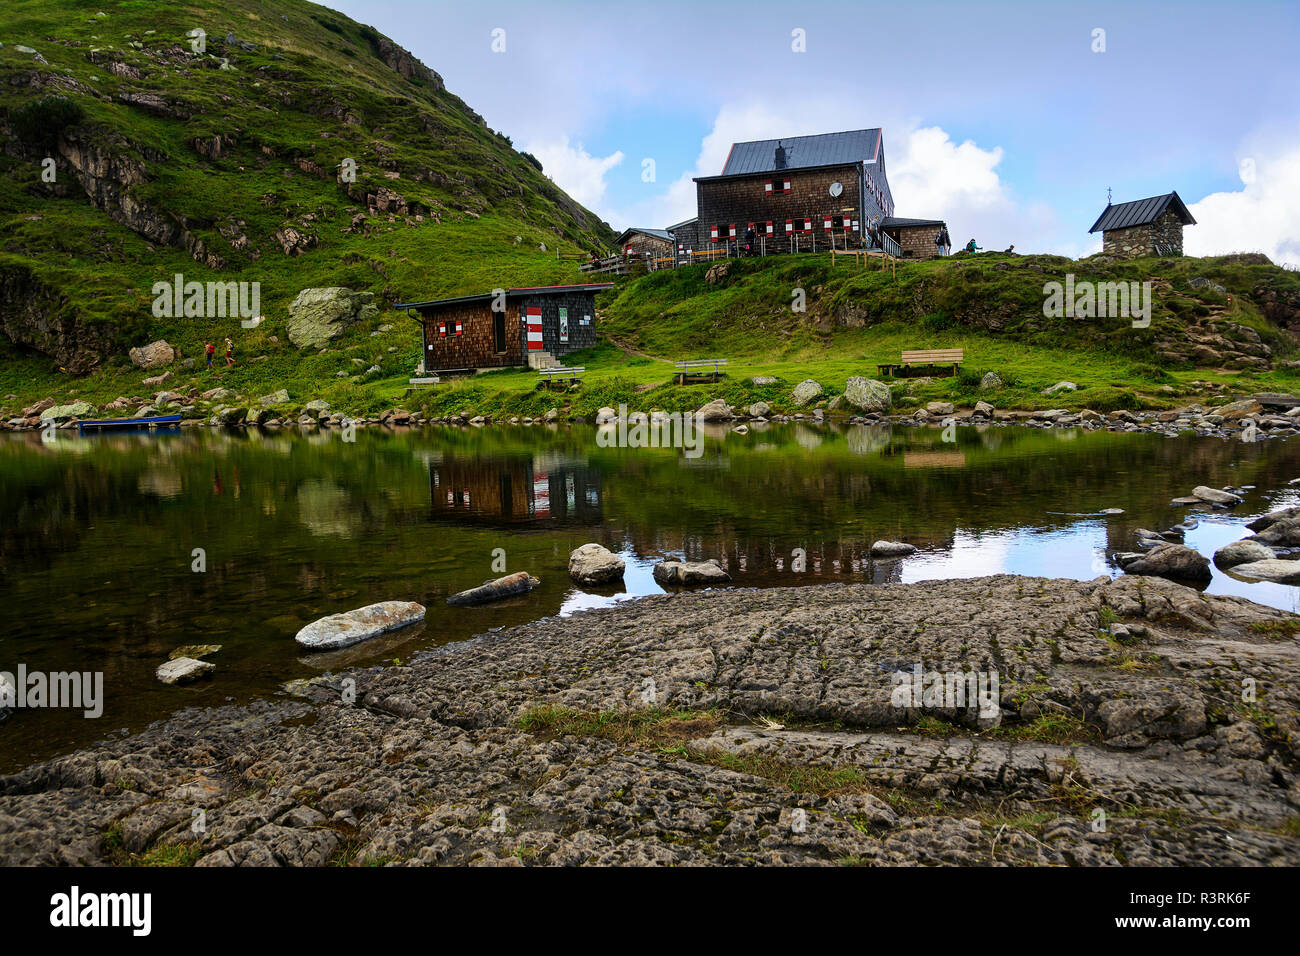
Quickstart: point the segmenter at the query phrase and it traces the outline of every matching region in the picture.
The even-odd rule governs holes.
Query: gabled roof
[[[779,143],[786,151],[786,168],[799,168],[874,162],[878,156],[881,140],[881,128],[859,130],[738,143],[733,144],[721,175],[725,176],[758,172],[775,171],[775,151]]]
[[[1108,205],[1088,233],[1127,228],[1150,223],[1160,218],[1171,206],[1184,225],[1197,224],[1177,193],[1174,191],[1168,194],[1123,203],[1116,205]]]
[[[630,227],[622,232],[616,239],[616,245],[622,245],[626,238],[630,237],[631,234],[638,233],[670,242],[672,238],[668,230],[650,228]]]
[[[592,284],[560,285],[552,286],[511,288],[505,290],[507,298],[516,298],[523,295],[541,295],[562,294],[568,292],[599,292],[613,288],[613,283],[596,283]],[[394,303],[390,308],[397,309],[425,309],[490,300],[496,296],[494,292],[456,297],[420,302]]]
[[[674,233],[681,228],[698,222],[698,216],[686,220],[667,227],[666,231],[671,234]]]

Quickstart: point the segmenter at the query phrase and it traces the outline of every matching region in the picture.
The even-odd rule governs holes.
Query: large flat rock
[[[295,640],[307,649],[321,651],[343,648],[421,620],[425,617],[425,607],[415,602],[385,601],[320,619],[307,625],[297,633]]]
[[[0,864],[105,863],[110,830],[130,853],[189,842],[193,806],[209,809],[198,865],[316,865],[349,859],[430,865],[517,863],[523,856],[533,865],[875,864],[1231,866],[1300,864],[1300,839],[1287,834],[1300,802],[1300,618],[1235,597],[1208,595],[1165,579],[1129,576],[1085,582],[1001,575],[960,581],[728,590],[663,595],[499,631],[393,666],[326,675],[298,688],[299,697],[182,713],[139,733],[0,778]],[[920,672],[998,675],[992,718],[980,723],[970,701],[898,699],[899,681]],[[1246,680],[1262,691],[1249,705],[1240,698]],[[1105,830],[1093,830],[1095,809],[1106,810]],[[346,846],[330,820],[347,823]],[[490,823],[500,807],[506,830]],[[791,827],[796,809],[807,827]]]

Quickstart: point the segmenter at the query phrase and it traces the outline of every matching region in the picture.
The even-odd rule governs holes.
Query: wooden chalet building
[[[882,129],[876,128],[733,144],[721,175],[696,178],[698,216],[669,228],[679,259],[726,242],[742,242],[747,231],[752,228],[763,252],[785,252],[861,245],[873,225],[890,238],[877,240],[895,254],[920,258],[941,254],[934,240],[943,224],[940,220],[896,220],[894,202],[887,178]]]
[[[616,239],[616,244],[622,254],[647,259],[670,257],[674,248],[673,239],[668,230],[648,228],[630,228],[623,231]]]
[[[476,295],[421,302],[397,303],[392,308],[405,309],[422,327],[422,362],[418,372],[456,371],[515,366],[547,367],[569,352],[596,345],[594,294],[612,288],[612,283],[593,284],[514,288]]]
[[[1103,252],[1120,258],[1129,258],[1183,254],[1183,226],[1197,223],[1177,193],[1171,193],[1116,205],[1109,204],[1089,231],[1090,234],[1101,231],[1103,235]]]

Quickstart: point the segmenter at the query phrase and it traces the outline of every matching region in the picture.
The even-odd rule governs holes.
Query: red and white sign
[[[529,350],[543,350],[541,307],[526,307],[527,321],[527,341]]]
[[[549,490],[549,473],[533,473],[533,514],[537,517],[549,517],[550,513]]]

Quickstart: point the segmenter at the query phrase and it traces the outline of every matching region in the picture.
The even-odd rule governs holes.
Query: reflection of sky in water
[[[975,577],[1003,573],[1087,580],[1104,573],[1114,577],[1120,573],[1107,552],[1106,518],[1081,518],[1068,528],[1048,529],[1021,528],[979,535],[957,529],[951,549],[924,551],[903,560],[902,580],[907,583],[926,580]],[[1252,498],[1237,512],[1205,512],[1188,508],[1185,516],[1198,518],[1199,525],[1185,535],[1184,543],[1211,560],[1215,551],[1252,533],[1245,525],[1256,516],[1300,503],[1300,493],[1292,491],[1270,495],[1265,503]],[[1250,582],[1232,577],[1212,565],[1212,579],[1206,591],[1211,594],[1238,595],[1257,602],[1290,611],[1300,612],[1300,587],[1269,582]],[[1128,549],[1139,550],[1131,542]]]
[[[664,589],[653,579],[653,567],[659,562],[660,558],[644,559],[638,558],[629,548],[618,552],[626,564],[622,585],[599,589],[600,593],[589,593],[575,585],[566,595],[560,610],[560,616],[567,616],[577,611],[610,606],[645,595],[666,593]]]

